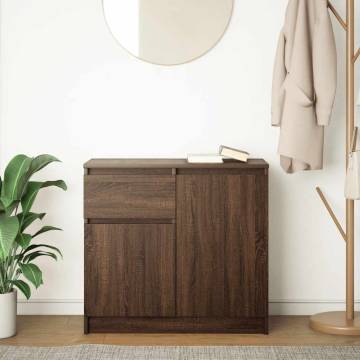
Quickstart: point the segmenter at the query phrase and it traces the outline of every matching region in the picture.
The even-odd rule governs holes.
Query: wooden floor
[[[98,334],[83,335],[83,318],[79,316],[18,316],[18,333],[16,337],[0,340],[0,345],[47,346],[57,346],[89,343],[94,344],[137,345],[190,345],[273,345],[326,345],[330,344],[349,345],[360,345],[360,337],[349,337],[324,335],[313,332],[308,326],[308,317],[272,317],[270,323],[270,335],[256,335],[192,334]]]

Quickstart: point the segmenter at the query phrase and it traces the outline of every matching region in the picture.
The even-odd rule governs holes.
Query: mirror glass
[[[112,34],[123,47],[132,54],[141,59],[155,64],[172,65],[188,62],[197,58],[209,51],[222,37],[230,21],[233,7],[233,0],[103,0],[105,18]]]

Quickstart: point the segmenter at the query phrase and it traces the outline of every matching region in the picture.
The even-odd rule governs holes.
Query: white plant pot
[[[13,292],[5,294],[0,294],[0,338],[7,338],[16,335],[16,327],[17,305],[17,293],[14,289]]]

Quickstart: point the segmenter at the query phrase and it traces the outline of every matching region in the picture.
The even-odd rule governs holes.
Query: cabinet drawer
[[[85,175],[84,193],[85,197],[84,213],[84,217],[88,219],[172,219],[175,217],[175,176],[142,175],[126,176],[120,175],[116,176],[108,175]]]

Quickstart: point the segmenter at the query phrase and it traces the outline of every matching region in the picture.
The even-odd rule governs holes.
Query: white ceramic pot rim
[[[5,294],[0,293],[0,296],[10,296],[17,292],[17,290],[16,289],[12,289],[12,291],[11,292],[3,293]]]

